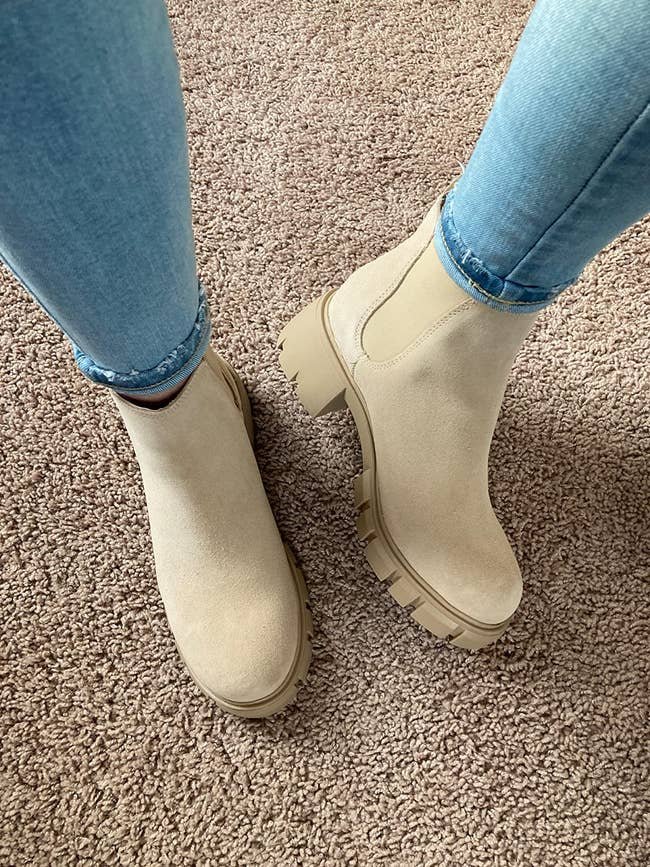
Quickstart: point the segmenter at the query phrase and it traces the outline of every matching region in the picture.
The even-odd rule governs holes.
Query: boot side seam
[[[373,361],[365,352],[362,357],[365,360],[376,370],[389,368],[400,362],[429,338],[437,330],[456,316],[470,309],[478,304],[474,299],[470,298],[462,302],[435,322],[420,335],[405,349],[396,356],[388,360],[379,362]]]
[[[362,332],[371,315],[380,307],[396,292],[408,273],[425,251],[429,242],[429,234],[423,232],[421,241],[416,253],[410,258],[405,266],[400,271],[398,275],[380,295],[372,300],[359,317],[354,333],[354,344],[360,352],[360,357],[364,357],[362,342]],[[439,213],[442,196],[435,203],[426,216],[424,222],[433,210],[437,207]],[[410,238],[415,238],[423,229],[422,223]],[[356,360],[353,366],[357,364]]]

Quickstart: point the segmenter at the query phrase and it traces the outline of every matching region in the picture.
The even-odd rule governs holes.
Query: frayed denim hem
[[[89,380],[117,391],[135,395],[150,395],[165,391],[182,381],[194,371],[200,362],[208,346],[211,332],[211,324],[204,290],[199,282],[199,304],[196,319],[188,337],[163,358],[161,362],[154,367],[146,370],[132,370],[128,372],[119,372],[100,367],[73,342],[73,348],[75,360],[82,374]]]
[[[475,300],[497,310],[514,313],[532,313],[540,310],[549,305],[562,291],[575,282],[576,278],[565,283],[548,288],[526,286],[497,276],[488,270],[462,239],[455,225],[453,214],[453,189],[447,196],[434,233],[434,245],[444,267],[451,278]]]

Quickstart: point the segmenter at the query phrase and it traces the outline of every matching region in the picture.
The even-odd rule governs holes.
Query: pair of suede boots
[[[352,412],[362,444],[364,470],[355,482],[358,527],[371,567],[400,605],[409,606],[417,623],[460,648],[479,648],[499,639],[520,602],[522,583],[517,562],[489,501],[487,472],[489,446],[513,360],[536,315],[501,313],[473,300],[450,279],[437,256],[432,239],[442,203],[439,199],[414,235],[389,252],[355,272],[339,290],[327,293],[290,321],[279,336],[280,362],[287,376],[296,381],[300,400],[313,416],[348,407]],[[290,551],[283,545],[264,491],[251,444],[252,424],[249,402],[241,381],[225,361],[209,350],[181,392],[164,409],[146,409],[114,395],[136,452],[144,483],[159,587],[178,649],[196,683],[223,709],[244,717],[268,716],[282,710],[295,696],[310,663],[312,624],[304,581]]]

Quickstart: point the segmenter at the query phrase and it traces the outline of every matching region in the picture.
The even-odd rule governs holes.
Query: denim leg
[[[0,256],[72,342],[80,370],[92,380],[123,391],[146,394],[161,391],[188,375],[197,366],[210,338],[210,323],[205,299],[197,280],[191,219],[185,122],[178,68],[163,0],[57,0],[4,0],[0,33]]]
[[[577,278],[588,261],[614,237],[650,210],[650,3],[646,0],[538,0],[467,168],[446,200],[434,243],[449,274],[475,298],[499,309],[529,313],[546,305]]]

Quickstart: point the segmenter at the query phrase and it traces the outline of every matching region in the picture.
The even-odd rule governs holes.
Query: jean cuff
[[[187,378],[198,366],[208,346],[211,332],[211,323],[204,290],[199,282],[199,303],[196,319],[188,336],[170,352],[154,367],[144,370],[132,370],[128,372],[118,372],[99,366],[73,342],[73,348],[75,360],[81,372],[87,379],[116,391],[136,396],[156,394],[167,390]]]
[[[552,287],[526,286],[495,275],[482,262],[460,236],[454,220],[454,189],[447,194],[434,234],[434,246],[448,275],[475,300],[497,310],[514,313],[533,313],[547,306],[576,279]]]

